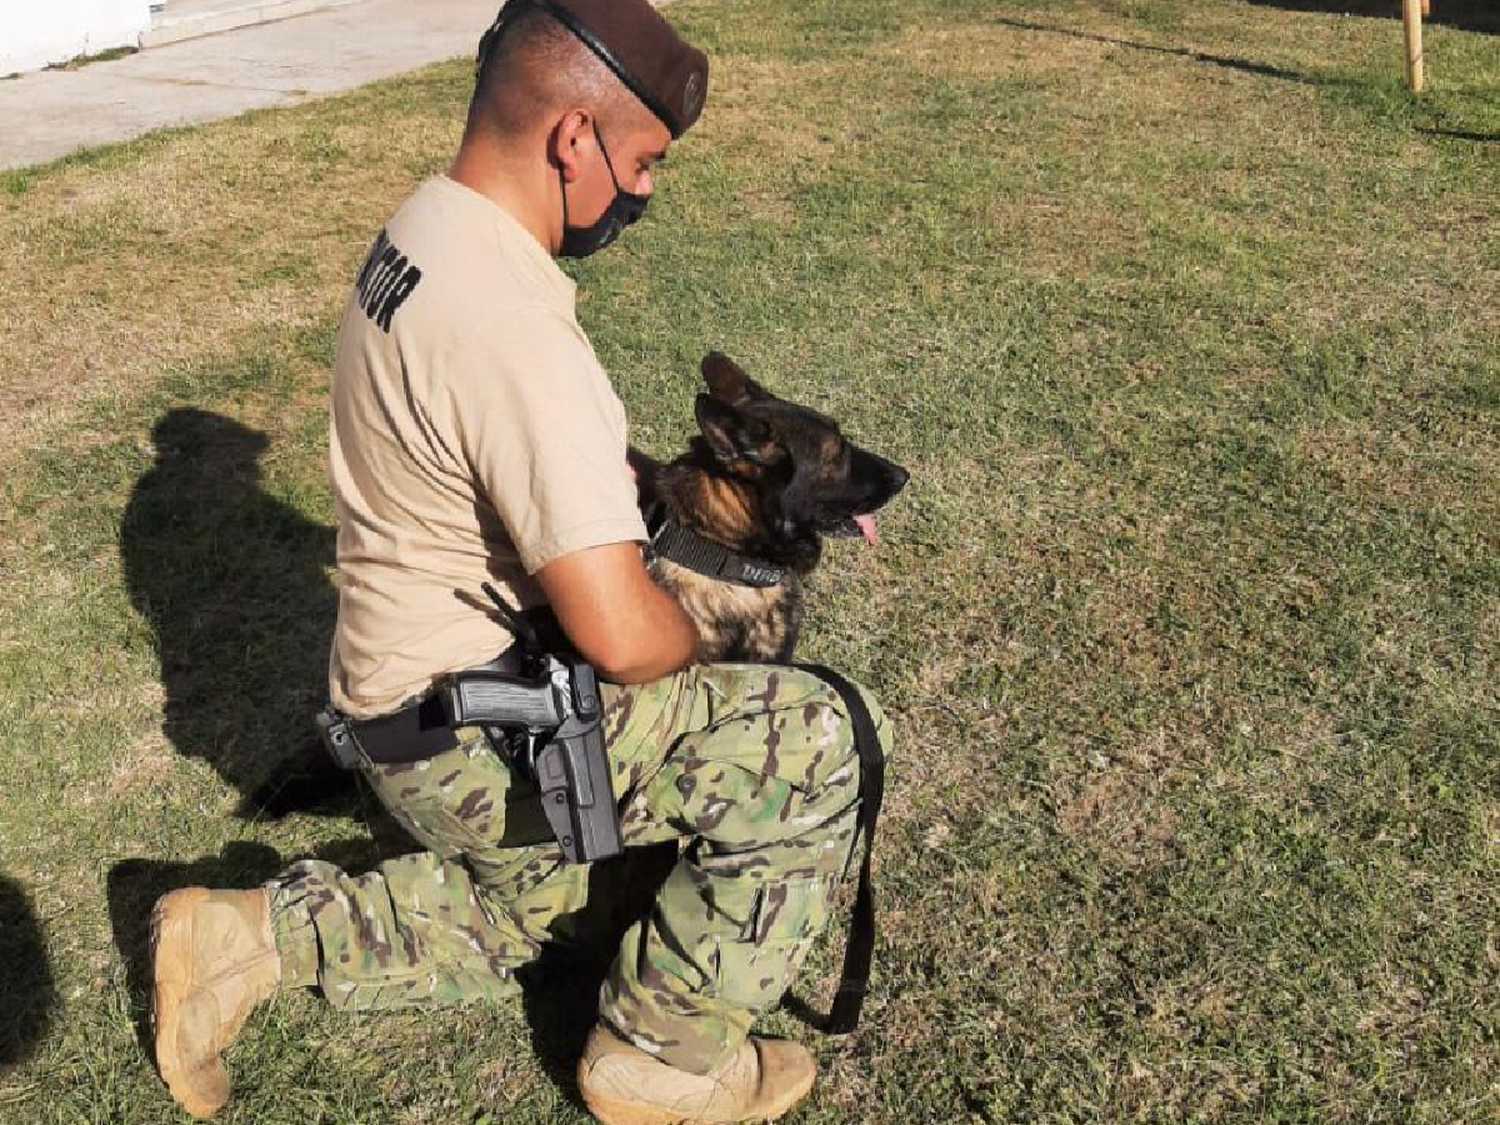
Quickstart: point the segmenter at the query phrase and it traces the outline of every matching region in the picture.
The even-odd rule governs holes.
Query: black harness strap
[[[871,866],[876,827],[883,798],[885,759],[872,717],[858,689],[842,675],[822,665],[800,663],[799,668],[823,679],[840,695],[848,711],[854,730],[855,749],[860,763],[860,803],[858,827],[864,838],[864,852],[842,970],[842,978],[830,1013],[820,1021],[822,1030],[829,1034],[848,1034],[857,1026],[871,971],[876,934],[875,909]]]

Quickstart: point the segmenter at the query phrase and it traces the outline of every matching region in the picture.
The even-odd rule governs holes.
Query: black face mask
[[[621,188],[596,123],[594,132],[616,191],[615,197],[597,221],[586,227],[568,225],[568,209],[565,181],[560,167],[559,175],[563,204],[563,236],[559,251],[560,256],[572,258],[586,257],[610,245],[626,227],[639,219],[645,212],[650,196],[629,193]]]

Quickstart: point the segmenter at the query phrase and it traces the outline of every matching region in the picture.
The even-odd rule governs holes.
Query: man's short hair
[[[646,111],[603,63],[565,27],[539,9],[527,7],[510,18],[501,34],[481,59],[469,112],[470,127],[480,124],[503,136],[517,136],[529,130],[538,122],[574,105],[588,105],[601,119],[616,121],[633,109]]]

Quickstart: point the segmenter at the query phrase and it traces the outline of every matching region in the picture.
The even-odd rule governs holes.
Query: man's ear
[[[552,158],[560,169],[566,182],[571,183],[577,180],[581,174],[583,161],[597,144],[593,126],[593,117],[588,109],[576,108],[568,111],[561,116],[552,131],[550,145]]]
[[[733,361],[721,352],[711,351],[702,360],[700,369],[706,383],[715,397],[733,406],[739,406],[754,399],[770,399],[772,395],[752,379]]]
[[[772,438],[770,429],[764,422],[746,415],[709,394],[698,394],[695,399],[695,414],[700,430],[717,458],[727,464],[735,461],[767,466],[779,459],[782,451]]]

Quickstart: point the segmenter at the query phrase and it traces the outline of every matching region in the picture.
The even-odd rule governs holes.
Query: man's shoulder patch
[[[384,332],[389,333],[393,316],[419,285],[424,273],[394,244],[384,228],[375,241],[360,271],[355,286],[357,299],[364,312]]]

